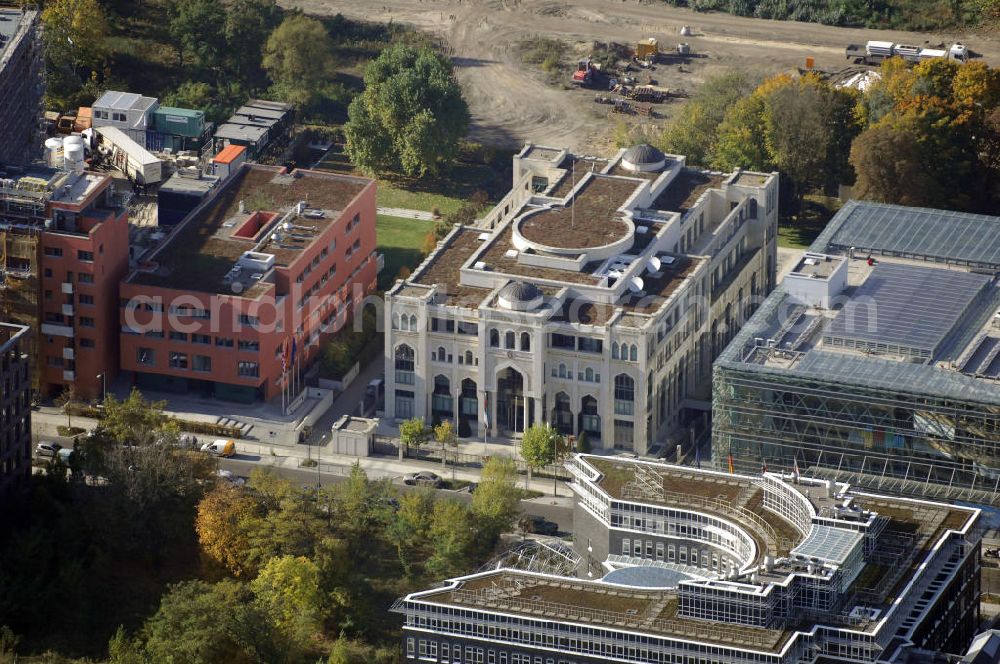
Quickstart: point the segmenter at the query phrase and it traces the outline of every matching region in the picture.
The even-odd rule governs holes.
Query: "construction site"
[[[522,43],[539,37],[560,41],[567,46],[566,59],[570,65],[591,55],[595,44],[618,43],[636,51],[640,41],[655,37],[661,52],[675,52],[680,44],[688,44],[687,60],[660,64],[651,72],[659,87],[694,94],[708,77],[731,68],[742,68],[765,75],[802,68],[809,57],[817,68],[834,71],[845,67],[845,46],[883,39],[897,44],[968,43],[990,64],[1000,63],[1000,43],[992,36],[962,34],[923,34],[898,31],[835,27],[818,24],[748,18],[717,12],[700,12],[645,0],[609,4],[603,0],[581,0],[572,4],[547,0],[434,0],[385,0],[373,6],[342,0],[298,0],[281,3],[317,15],[341,15],[356,20],[401,23],[422,30],[439,40],[452,57],[473,117],[469,137],[480,143],[516,149],[528,142],[564,146],[574,151],[608,152],[617,121],[621,118],[638,132],[656,130],[664,121],[637,114],[615,113],[609,123],[610,106],[594,102],[596,92],[611,97],[606,90],[577,89],[570,83],[553,85],[541,70],[523,65]],[[653,111],[667,118],[681,103],[655,104]],[[681,34],[685,25],[691,29],[691,35]],[[637,77],[643,84],[646,70]]]

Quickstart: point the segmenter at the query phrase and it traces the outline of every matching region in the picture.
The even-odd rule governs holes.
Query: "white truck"
[[[901,44],[885,41],[868,41],[864,46],[853,44],[848,45],[846,49],[846,58],[856,64],[877,65],[890,57],[900,57],[909,62],[917,63],[928,59],[943,58],[954,60],[961,62],[967,62],[970,56],[968,48],[964,44],[956,43],[947,48],[932,48]]]

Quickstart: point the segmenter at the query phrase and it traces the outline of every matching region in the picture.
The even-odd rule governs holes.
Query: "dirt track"
[[[604,151],[613,122],[606,122],[607,107],[593,104],[594,91],[565,91],[543,82],[536,72],[525,70],[515,49],[519,41],[535,36],[554,37],[578,46],[583,56],[593,41],[632,43],[641,37],[656,36],[664,47],[672,47],[679,41],[689,42],[697,56],[681,73],[676,66],[660,66],[654,74],[666,87],[694,90],[705,76],[717,70],[740,66],[769,73],[803,65],[807,55],[815,58],[817,67],[835,69],[845,66],[844,45],[878,39],[917,44],[962,41],[992,64],[1000,63],[1000,42],[975,35],[925,34],[838,28],[814,24],[742,18],[720,13],[701,13],[638,0],[575,0],[571,3],[550,0],[287,0],[281,3],[315,14],[341,13],[350,18],[404,23],[436,34],[450,47],[473,117],[472,137],[484,143],[515,147],[527,141],[580,150]],[[697,36],[680,38],[679,29],[690,24]]]

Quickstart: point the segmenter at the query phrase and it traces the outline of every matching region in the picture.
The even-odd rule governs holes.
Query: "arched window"
[[[436,356],[437,361],[441,362],[445,361],[446,355],[445,349],[442,347],[438,347],[437,352],[437,358]]]
[[[466,352],[465,350],[465,364],[468,365],[472,365],[473,363],[473,354],[471,350],[467,350]]]
[[[507,349],[515,349],[516,334],[512,331],[506,331],[504,337],[504,347]]]
[[[395,355],[395,377],[396,383],[410,385],[414,384],[414,379],[415,357],[413,349],[406,344],[402,344],[396,348]]]
[[[398,313],[394,313],[392,316],[392,329],[396,330],[400,329],[400,318]]]
[[[491,347],[499,347],[500,343],[499,338],[499,332],[495,329],[490,329],[489,343]]]
[[[634,362],[638,360],[638,350],[637,345],[632,345],[630,349],[630,355],[629,359]]]
[[[529,332],[522,332],[520,339],[520,351],[531,351],[531,338]]]
[[[409,318],[409,331],[417,331],[417,318],[415,315],[411,314]]]
[[[621,415],[633,415],[635,394],[634,380],[626,374],[618,374],[614,380],[614,395],[615,413]]]
[[[587,367],[585,371],[585,380],[589,382],[594,382],[594,375],[595,375],[594,371],[591,367]]]
[[[612,359],[619,359],[619,347],[617,342],[613,342],[611,350],[611,355]]]
[[[567,369],[565,364],[560,363],[559,366],[558,374],[560,378],[566,378],[567,376]]]

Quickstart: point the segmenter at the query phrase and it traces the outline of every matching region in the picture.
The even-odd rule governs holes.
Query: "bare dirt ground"
[[[618,116],[610,116],[610,107],[593,103],[596,90],[564,90],[545,82],[542,73],[521,63],[517,44],[536,35],[564,40],[585,57],[593,41],[632,44],[639,38],[656,37],[664,48],[672,48],[682,41],[690,44],[695,55],[680,71],[676,64],[660,64],[652,75],[659,85],[693,92],[707,75],[733,67],[742,67],[767,74],[804,66],[807,55],[813,57],[818,68],[836,70],[846,65],[844,46],[877,38],[911,44],[964,42],[991,64],[1000,64],[1000,40],[969,34],[927,34],[840,28],[816,24],[743,18],[720,13],[698,13],[646,0],[428,0],[285,0],[282,4],[313,14],[341,14],[354,19],[408,24],[436,35],[450,50],[474,118],[470,136],[483,143],[505,147],[516,147],[531,142],[583,151],[606,152]],[[632,118],[628,121],[646,131],[655,130],[656,121]],[[696,36],[679,37],[681,26],[691,26]],[[681,101],[657,107],[667,116]]]

